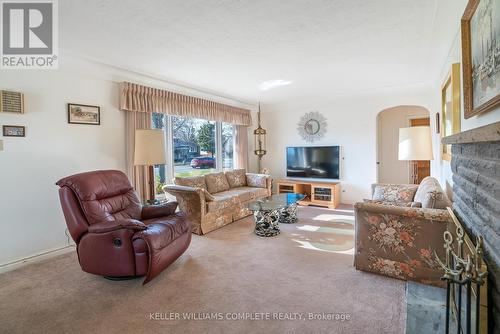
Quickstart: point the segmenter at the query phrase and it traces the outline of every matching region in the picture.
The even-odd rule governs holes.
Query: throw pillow
[[[415,199],[422,203],[423,208],[444,209],[452,205],[446,194],[441,187],[438,181],[434,178],[430,177],[426,177],[420,184],[417,191],[415,195]]]
[[[205,175],[205,179],[207,187],[208,192],[212,194],[213,194],[231,189],[225,175],[222,171],[218,173],[213,173]]]
[[[384,201],[399,202],[412,202],[414,198],[415,194],[417,190],[417,186],[390,185],[376,185],[374,191],[372,200]]]
[[[252,187],[262,188],[266,188],[267,186],[267,175],[261,174],[257,174],[247,173],[246,176],[247,186]]]
[[[246,177],[246,173],[245,169],[235,169],[237,170],[229,171],[225,172],[226,177],[229,184],[231,188],[242,187],[247,185]]]

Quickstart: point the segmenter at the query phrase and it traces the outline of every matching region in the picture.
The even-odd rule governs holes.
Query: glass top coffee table
[[[297,202],[305,198],[305,195],[293,193],[287,193],[285,194],[277,194],[249,203],[249,209],[253,211],[256,225],[255,229],[255,233],[259,236],[269,237],[278,235],[280,231],[278,223],[285,223],[289,224],[297,222]]]

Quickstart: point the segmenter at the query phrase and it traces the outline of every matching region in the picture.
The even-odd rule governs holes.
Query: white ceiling
[[[210,92],[248,102],[278,103],[289,99],[348,94],[382,88],[424,83],[434,78],[440,70],[459,25],[459,18],[466,0],[318,0],[119,0],[61,0],[60,5],[61,48],[97,60]],[[267,80],[292,81],[287,85],[265,90],[258,87]]]

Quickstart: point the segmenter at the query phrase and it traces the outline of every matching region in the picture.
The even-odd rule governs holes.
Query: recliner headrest
[[[81,173],[66,177],[56,182],[57,185],[61,187],[66,186],[72,189],[79,199],[85,201],[98,200],[126,193],[134,189],[127,177],[123,172],[116,170],[99,170],[101,171],[96,171]]]

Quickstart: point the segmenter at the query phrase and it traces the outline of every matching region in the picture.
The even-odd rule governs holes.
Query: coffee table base
[[[256,235],[264,237],[271,237],[280,234],[280,230],[278,224],[280,217],[280,213],[281,209],[276,209],[274,210],[264,210],[254,211],[254,215],[256,226],[254,231]]]
[[[281,209],[279,220],[279,223],[292,224],[296,223],[298,221],[297,214],[297,204],[295,203],[287,206]]]

